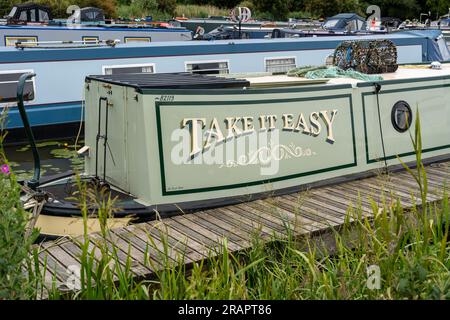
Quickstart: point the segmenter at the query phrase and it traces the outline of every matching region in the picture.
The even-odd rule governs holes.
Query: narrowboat
[[[108,40],[119,40],[123,43],[138,42],[179,41],[185,41],[192,40],[192,32],[185,28],[175,27],[169,24],[159,25],[144,25],[117,23],[106,24],[103,11],[99,9],[90,7],[81,9],[73,19],[61,20],[54,20],[48,7],[37,4],[27,3],[14,6],[10,13],[0,26],[0,46],[15,46],[16,42],[35,44],[41,42],[57,41],[81,43],[95,43]]]
[[[442,64],[438,69],[422,65],[399,67],[396,72],[380,74],[381,79],[367,81],[348,78],[312,79],[273,75],[250,74],[233,77],[184,73],[94,75],[86,77],[84,87],[86,100],[85,145],[78,153],[85,155],[85,172],[80,176],[97,194],[117,197],[117,210],[110,222],[115,225],[125,225],[132,219],[147,219],[236,203],[273,195],[290,193],[307,188],[350,180],[401,167],[399,159],[408,164],[416,159],[410,135],[414,129],[413,123],[420,115],[423,148],[422,155],[425,162],[441,161],[450,157],[450,64]],[[81,224],[79,203],[71,198],[77,190],[74,176],[39,181],[38,173],[27,186],[48,197],[37,223],[42,233],[55,235],[79,233]],[[98,222],[92,217],[92,230],[98,230]],[[95,204],[90,211],[95,217]]]
[[[305,37],[328,36],[358,35],[371,34],[384,34],[388,33],[388,29],[384,27],[375,29],[373,28],[368,28],[367,24],[364,18],[354,13],[343,13],[327,18],[324,23],[313,28],[304,28],[302,24],[298,25],[294,22],[286,29],[281,26],[263,27],[243,27],[239,28],[236,26],[221,26],[201,36],[193,37],[196,39],[208,40],[229,39],[253,39],[264,38]]]
[[[397,62],[403,64],[447,60],[450,55],[442,39],[431,30],[418,34],[416,31],[383,35],[312,37],[293,39],[267,39],[165,42],[148,44],[142,43],[90,46],[70,48],[59,46],[41,48],[25,46],[0,48],[0,108],[8,107],[8,116],[6,124],[9,138],[23,138],[23,126],[15,100],[16,94],[15,89],[19,76],[27,72],[37,73],[37,77],[30,80],[27,86],[26,107],[37,138],[49,135],[53,138],[57,136],[76,136],[82,115],[84,97],[80,85],[86,76],[94,74],[113,75],[132,73],[157,73],[188,72],[202,74],[218,74],[260,72],[286,72],[294,67],[325,64],[327,57],[333,54],[336,47],[345,40],[389,39],[397,46]]]
[[[230,27],[237,26],[238,23],[227,16],[211,16],[207,18],[193,18],[177,17],[173,20],[169,21],[172,25],[183,27],[195,33],[200,29],[206,33],[210,32],[215,29],[222,26],[225,27]],[[292,20],[289,22],[277,22],[266,20],[255,20],[254,19],[241,23],[241,27],[246,28],[282,27],[289,27],[293,23]],[[303,28],[316,27],[320,26],[320,22],[308,21],[297,21],[296,24],[301,24]]]

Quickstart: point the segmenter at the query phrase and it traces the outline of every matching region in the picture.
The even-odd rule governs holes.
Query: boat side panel
[[[258,94],[241,93],[206,95],[172,95],[167,91],[160,95],[144,94],[143,114],[146,120],[152,119],[151,125],[146,127],[145,135],[147,151],[141,153],[148,163],[149,177],[142,173],[136,195],[153,204],[176,203],[230,197],[282,189],[340,176],[361,172],[378,167],[379,163],[361,165],[363,145],[361,106],[353,101],[354,89],[349,86],[308,92],[307,88],[296,91],[259,90]],[[213,122],[217,123],[224,137],[228,136],[227,118],[240,118],[235,125],[243,131],[243,117],[253,124],[254,132],[240,135],[232,134],[229,139],[191,157],[192,139],[192,121],[186,126],[190,119],[204,119],[204,126],[198,136],[200,146],[204,146]],[[297,126],[301,113],[304,117],[307,130],[291,130],[285,120],[286,115],[293,115],[287,123]],[[260,122],[261,115],[265,117],[266,126],[270,126],[268,115],[273,117],[274,130],[262,130]],[[334,114],[331,139],[323,116],[324,112],[329,118]],[[151,195],[140,193],[146,182],[150,184]],[[320,125],[320,132],[311,122],[312,117]]]
[[[362,88],[361,93],[364,126],[365,162],[370,163],[387,160],[388,164],[396,164],[400,161],[396,158],[401,157],[403,161],[412,161],[415,157],[412,146],[411,135],[413,136],[415,131],[415,123],[418,111],[420,116],[423,150],[423,157],[437,156],[450,150],[450,142],[448,138],[450,134],[450,77],[445,77],[432,81],[426,81],[422,79],[412,79],[408,82],[394,82],[386,81],[382,83],[378,98],[371,87]],[[408,103],[412,112],[412,124],[408,132],[400,132],[395,129],[392,123],[392,108],[397,101],[404,101]],[[381,124],[381,133],[379,127],[378,104],[380,108]],[[383,153],[382,136],[384,141],[384,151]]]

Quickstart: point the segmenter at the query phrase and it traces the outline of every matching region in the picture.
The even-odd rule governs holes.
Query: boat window
[[[27,72],[21,71],[13,71],[9,72],[0,72],[0,103],[12,102],[16,101],[17,91],[17,86],[20,76]],[[34,99],[34,79],[31,79],[26,82],[24,89],[24,100],[29,101]]]
[[[36,10],[30,10],[30,22],[37,22],[36,17]]]
[[[189,72],[201,74],[228,74],[229,72],[228,62],[226,61],[219,61],[215,62],[192,62],[186,63],[186,71]]]
[[[27,13],[26,11],[22,11],[20,14],[19,20],[21,21],[25,21],[29,20],[27,18]]]
[[[346,30],[349,31],[356,31],[357,29],[357,25],[356,20],[352,20],[348,22],[346,26]]]
[[[39,10],[39,21],[44,22],[44,21],[48,21],[49,20],[49,16],[47,12],[43,10]]]
[[[359,20],[357,20],[357,27],[358,29],[356,30],[362,30],[364,23],[363,21]]]
[[[279,58],[267,58],[265,61],[266,67],[265,65],[266,71],[266,72],[277,73],[285,73],[292,69],[296,67],[296,58],[294,57],[281,57]]]
[[[149,37],[125,37],[124,40],[125,43],[138,42],[151,42],[151,38]]]
[[[5,39],[5,46],[15,46],[15,43],[19,41],[22,42],[37,42],[38,40],[39,39],[35,36],[6,36]]]
[[[15,14],[17,10],[17,8],[15,5],[10,12],[8,16],[9,17],[14,17]]]
[[[84,36],[83,35],[82,40],[84,44],[88,43],[91,44],[95,44],[99,42],[99,37],[95,36]]]
[[[107,75],[125,74],[136,73],[154,73],[154,64],[145,64],[141,65],[136,65],[108,66],[104,67],[104,74]]]
[[[327,29],[328,28],[330,28],[335,27],[340,20],[338,19],[334,19],[326,21],[324,25],[322,26]]]

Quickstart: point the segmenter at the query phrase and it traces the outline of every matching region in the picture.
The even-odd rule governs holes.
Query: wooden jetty
[[[105,238],[98,234],[89,235],[89,249],[98,260],[102,254],[98,246],[102,243],[111,249],[116,247],[119,263],[126,266],[129,252],[131,272],[140,279],[149,278],[168,264],[161,261],[166,251],[170,263],[174,264],[181,261],[188,265],[219,254],[225,239],[229,252],[236,252],[250,247],[252,238],[256,235],[265,241],[270,241],[277,237],[285,237],[289,230],[293,236],[321,237],[328,232],[343,225],[349,208],[358,208],[365,217],[373,217],[372,200],[380,205],[382,201],[390,202],[398,200],[405,209],[421,204],[419,189],[413,177],[404,170],[396,172],[339,184],[312,189],[302,192],[196,212],[110,230]],[[47,268],[45,278],[48,286],[54,286],[61,290],[68,290],[67,280],[75,274],[70,271],[80,267],[81,249],[77,243],[83,238],[61,238],[56,241],[46,242],[39,245],[39,262],[42,268],[46,262]],[[450,177],[450,161],[426,165],[429,190],[426,201],[434,202],[442,199],[445,186]]]

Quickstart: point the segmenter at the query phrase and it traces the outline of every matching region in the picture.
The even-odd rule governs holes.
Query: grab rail
[[[18,81],[17,92],[18,107],[22,121],[23,121],[25,131],[30,144],[33,156],[34,162],[34,173],[32,178],[26,183],[30,188],[34,190],[39,186],[40,174],[40,157],[36,146],[34,137],[27,115],[24,105],[23,92],[25,87],[26,81],[36,76],[36,73],[26,73],[21,75]]]

